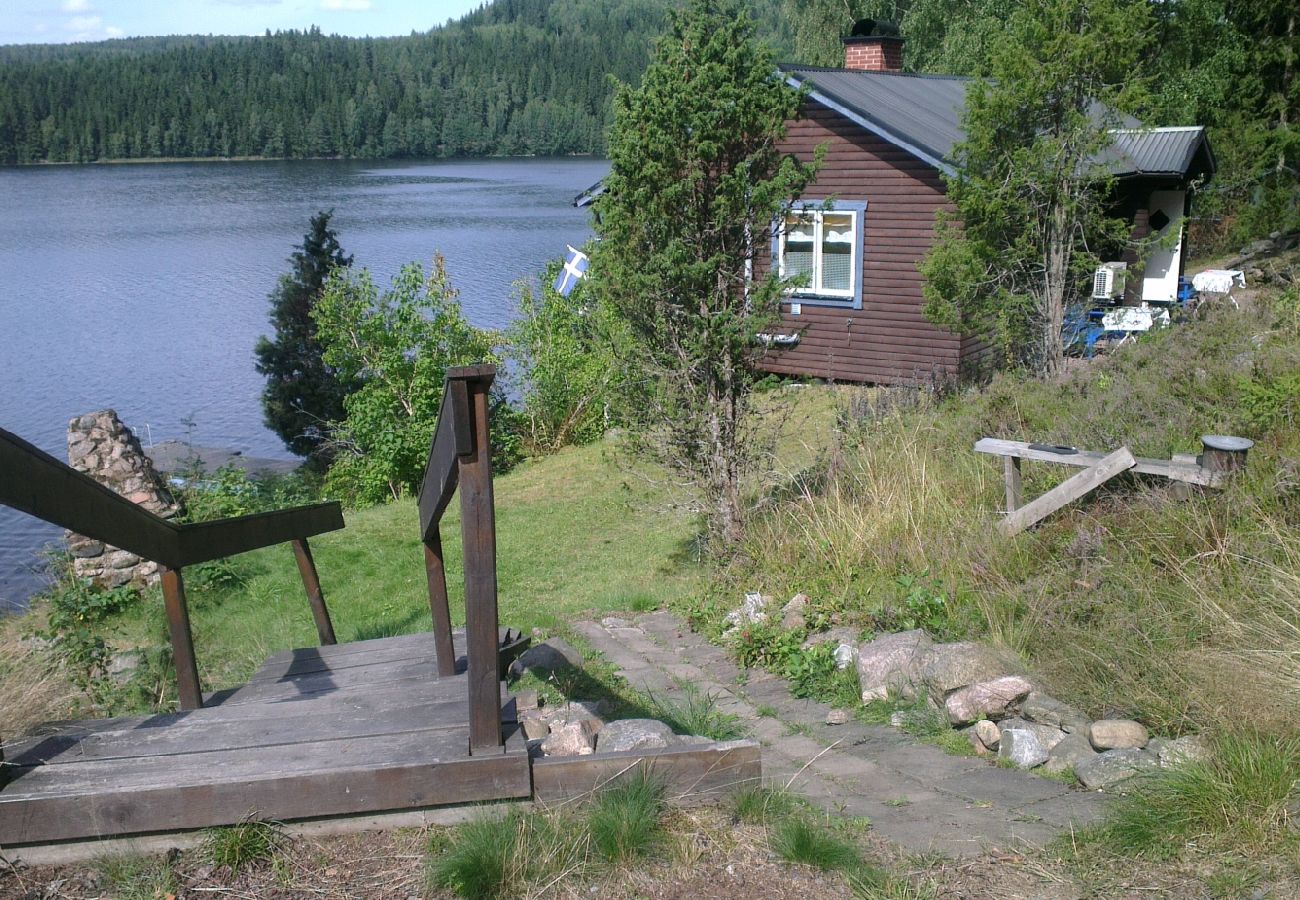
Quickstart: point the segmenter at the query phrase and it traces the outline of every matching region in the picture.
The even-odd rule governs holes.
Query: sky
[[[122,37],[186,34],[261,35],[267,30],[306,29],[316,24],[324,33],[354,36],[391,36],[423,31],[461,16],[482,4],[482,0],[0,0],[0,44],[94,41]]]

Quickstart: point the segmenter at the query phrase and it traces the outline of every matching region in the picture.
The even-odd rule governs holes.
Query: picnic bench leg
[[[317,570],[306,538],[292,540],[297,563],[306,591],[321,645],[333,645],[337,642],[319,580]]]
[[[202,697],[194,652],[192,635],[188,613],[182,575],[179,569],[162,568],[161,576],[165,608],[177,677],[178,691],[181,709],[188,710],[202,708]]]
[[[1008,513],[1015,511],[1021,506],[1023,497],[1021,470],[1021,458],[1009,455],[1004,457],[1004,467],[1006,503],[1006,509]]]
[[[438,675],[444,677],[455,675],[455,656],[451,633],[451,624],[442,549],[439,532],[435,526],[425,544],[426,571],[429,596],[429,602],[433,625],[435,649]]]

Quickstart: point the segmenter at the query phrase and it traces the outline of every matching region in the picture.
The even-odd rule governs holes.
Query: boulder
[[[1187,735],[1176,739],[1162,740],[1154,739],[1148,743],[1146,750],[1155,755],[1160,766],[1165,768],[1209,761],[1212,755],[1209,746],[1200,735]]]
[[[804,593],[798,593],[782,609],[782,628],[788,630],[802,630],[807,627],[805,614],[810,600]]]
[[[509,671],[513,677],[518,677],[527,671],[544,674],[548,674],[568,668],[581,666],[584,658],[576,649],[561,639],[553,637],[541,643],[533,645],[511,663]]]
[[[1017,728],[1032,731],[1043,746],[1050,753],[1066,737],[1066,733],[1059,728],[1052,726],[1028,721],[1022,718],[1017,717],[1004,720],[999,723],[999,727],[1003,729],[1010,728]]]
[[[858,652],[857,648],[850,644],[841,644],[835,648],[833,655],[836,670],[846,670],[856,663],[858,656]]]
[[[998,754],[999,758],[1010,761],[1017,767],[1023,769],[1033,768],[1046,762],[1049,758],[1048,752],[1042,745],[1033,731],[1021,728],[1004,728],[1001,732]]]
[[[596,741],[596,732],[590,720],[580,720],[552,726],[549,733],[541,743],[541,752],[547,756],[573,756],[588,755],[594,752]]]
[[[933,645],[920,663],[919,680],[928,687],[935,698],[941,700],[950,692],[969,685],[993,680],[1007,674],[1008,666],[989,648],[974,642],[960,642],[948,644]]]
[[[1084,786],[1090,789],[1101,789],[1112,786],[1142,773],[1155,769],[1159,765],[1155,757],[1139,749],[1129,748],[1108,750],[1078,763],[1074,766],[1075,775]]]
[[[827,714],[825,720],[825,724],[832,726],[837,726],[847,724],[850,718],[849,711],[842,709],[832,709]]]
[[[1020,707],[1021,716],[1029,721],[1041,724],[1054,726],[1071,733],[1086,729],[1090,719],[1078,709],[1037,691],[1033,691],[1025,698]]]
[[[953,725],[958,726],[973,722],[981,718],[999,719],[1005,716],[1009,706],[1025,696],[1032,690],[1032,685],[1024,678],[1017,676],[1006,676],[986,682],[977,683],[957,690],[946,698],[945,705],[949,720]]]
[[[517,712],[538,709],[541,704],[541,699],[537,691],[522,691],[514,695]]]
[[[1055,774],[1071,769],[1077,770],[1081,764],[1098,755],[1084,734],[1080,732],[1064,734],[1063,739],[1051,748],[1049,760],[1043,766],[1044,771]]]
[[[909,694],[919,678],[922,659],[932,646],[930,638],[920,628],[910,631],[884,635],[858,647],[856,664],[863,703],[886,698],[890,689]]]
[[[1001,735],[1001,730],[994,722],[987,720],[982,720],[975,723],[971,728],[971,732],[983,747],[990,751],[996,751],[999,746]]]
[[[604,723],[602,717],[603,707],[601,703],[589,701],[570,701],[562,705],[554,707],[549,707],[541,711],[543,718],[547,719],[553,723],[584,721],[592,722],[595,730],[600,731]]]
[[[1089,727],[1088,736],[1093,747],[1099,751],[1118,749],[1139,749],[1145,747],[1149,740],[1149,734],[1146,728],[1136,721],[1123,719],[1104,719],[1093,722]]]
[[[599,737],[599,748],[601,752],[611,752],[641,750],[662,749],[675,743],[675,736],[669,726],[662,722],[651,719],[624,719],[608,723],[602,730]]]

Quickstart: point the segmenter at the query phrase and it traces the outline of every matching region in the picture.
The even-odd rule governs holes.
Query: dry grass
[[[22,635],[18,619],[0,622],[0,721],[4,729],[0,738],[9,738],[26,733],[39,723],[70,717],[84,697],[71,683],[48,650]]]

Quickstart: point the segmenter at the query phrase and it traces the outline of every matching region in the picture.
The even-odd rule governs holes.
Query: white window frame
[[[792,204],[787,215],[813,217],[813,283],[806,286],[794,286],[787,291],[788,295],[803,302],[823,302],[829,305],[860,307],[862,286],[863,233],[866,210],[866,202],[840,203],[830,206],[823,201]],[[850,217],[851,226],[850,285],[847,289],[835,289],[822,287],[815,283],[824,277],[823,254],[824,214],[846,215]],[[786,270],[785,260],[786,242],[786,215],[779,220],[774,248],[779,275],[783,280],[794,276]]]

